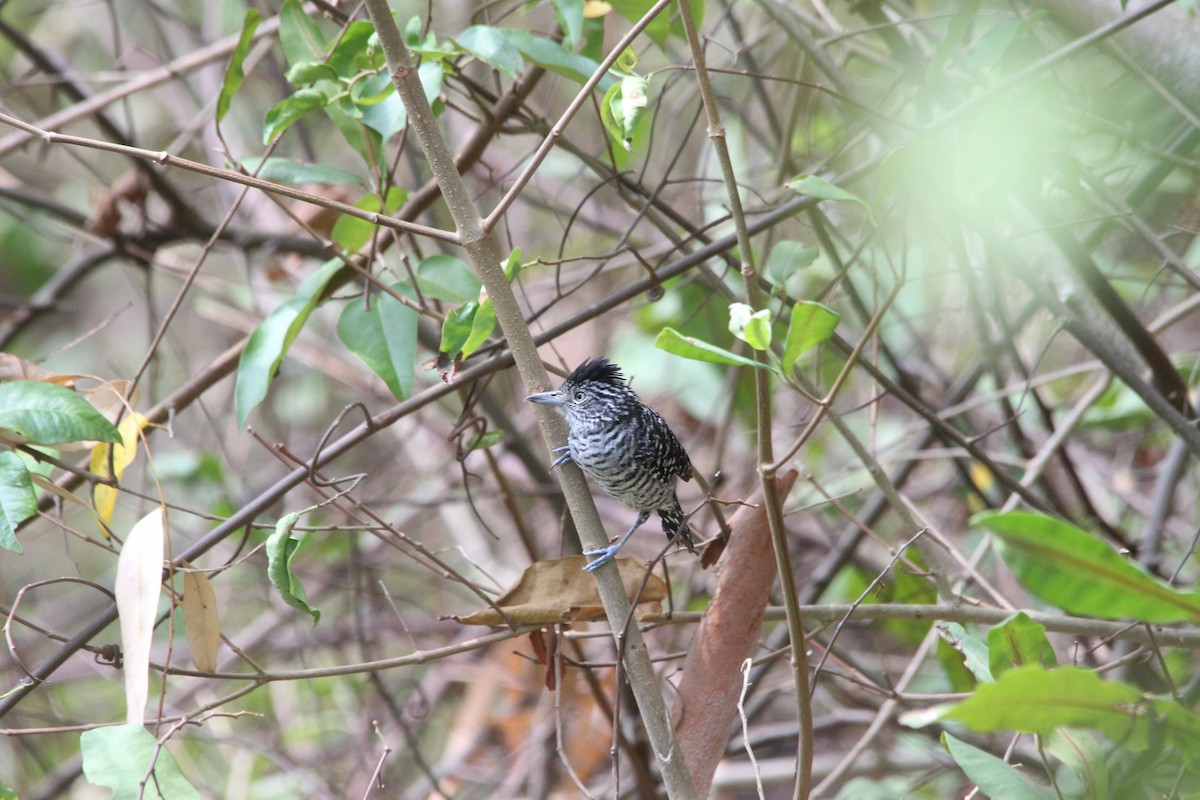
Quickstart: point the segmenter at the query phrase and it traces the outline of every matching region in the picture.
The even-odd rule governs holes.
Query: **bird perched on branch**
[[[690,459],[662,416],[642,402],[626,384],[619,367],[601,356],[581,363],[557,390],[530,395],[526,400],[553,407],[565,416],[569,427],[568,444],[554,452],[561,453],[551,464],[551,468],[571,460],[612,497],[639,513],[633,525],[619,540],[605,548],[584,552],[589,556],[598,556],[584,568],[590,572],[611,561],[627,540],[656,511],[661,518],[663,530],[670,541],[680,541],[694,554],[694,540],[676,494],[676,481],[692,479]]]

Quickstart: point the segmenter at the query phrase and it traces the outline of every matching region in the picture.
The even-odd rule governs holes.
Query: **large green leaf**
[[[328,104],[328,98],[323,90],[316,88],[301,88],[269,110],[264,119],[262,140],[264,145],[268,144],[301,118],[313,111],[323,108]]]
[[[556,19],[563,31],[565,40],[568,47],[573,48],[577,45],[582,35],[584,23],[584,0],[553,0]]]
[[[1154,623],[1200,619],[1200,594],[1180,592],[1150,574],[1137,564],[1125,559],[1103,541],[1072,525],[1049,516],[1030,512],[984,512],[972,518],[972,524],[988,529],[996,538],[997,548],[1004,560],[1026,587],[1040,598],[1072,614],[1110,619],[1130,619]]]
[[[325,55],[326,39],[315,21],[305,13],[301,0],[284,0],[280,10],[280,39],[289,65],[294,65],[302,62],[323,60]]]
[[[499,29],[483,25],[474,25],[465,30],[453,40],[474,56],[507,77],[514,79],[520,76],[524,68],[524,61],[519,50],[509,41]]]
[[[376,374],[381,378],[395,397],[401,401],[411,396],[416,353],[418,316],[417,311],[384,292],[371,294],[369,308],[364,308],[362,301],[351,301],[343,311],[337,326],[338,335],[342,342]],[[395,284],[393,290],[409,295],[413,290],[404,284]]]
[[[321,299],[325,289],[331,280],[345,266],[337,259],[328,262],[305,279],[298,288],[296,296],[275,309],[252,333],[240,357],[235,385],[235,406],[239,427],[244,427],[249,414],[266,396],[269,385],[288,349]]]
[[[978,786],[981,793],[994,800],[1056,800],[1056,795],[1049,787],[1041,786],[1012,764],[1006,762],[947,733],[943,733],[942,740],[950,754],[969,779]]]
[[[1105,680],[1090,670],[1074,667],[1064,667],[1048,670],[1035,665],[1008,670],[995,683],[981,684],[972,696],[959,703],[905,715],[902,719],[908,724],[922,725],[941,719],[956,720],[979,732],[1006,731],[1046,735],[1061,727],[1092,728],[1131,751],[1141,749],[1153,742],[1164,742],[1192,753],[1200,752],[1200,717],[1171,700],[1148,699],[1134,686]]]
[[[481,284],[469,267],[459,259],[446,255],[433,255],[422,260],[418,266],[417,275],[421,294],[426,297],[457,303],[478,302]]]
[[[599,68],[599,63],[591,58],[571,52],[552,40],[532,34],[526,31],[505,28],[499,30],[500,34],[528,60],[543,68],[581,84],[585,83]],[[599,89],[606,90],[617,81],[612,76],[607,75],[599,82]]]
[[[121,442],[121,436],[117,428],[78,393],[59,385],[37,381],[9,381],[0,384],[0,438],[38,445],[49,445],[80,441]],[[11,432],[16,436],[5,436],[5,431]]]
[[[301,581],[293,572],[291,563],[302,541],[293,535],[293,529],[302,515],[313,509],[310,508],[300,512],[293,512],[286,515],[277,522],[275,532],[266,540],[265,549],[268,559],[268,577],[287,604],[312,616],[314,627],[319,621],[321,612],[309,604]]]
[[[256,8],[251,8],[246,11],[239,40],[231,54],[217,102],[216,119],[218,123],[223,120],[229,108],[232,99],[244,81],[243,65],[245,57],[253,41],[254,35],[261,20],[261,14]]]
[[[20,554],[24,551],[15,535],[18,524],[37,513],[37,497],[29,471],[19,456],[12,451],[0,451],[0,547]]]
[[[113,800],[136,800],[140,798],[174,800],[200,800],[200,795],[182,774],[176,761],[167,749],[158,747],[156,739],[140,724],[127,724],[121,726],[97,728],[83,733],[80,738],[83,771],[90,784],[111,789]],[[153,761],[153,771],[150,780],[143,785]]]
[[[670,327],[663,327],[655,341],[655,345],[665,351],[684,358],[712,363],[769,369],[768,365],[757,362],[693,337],[687,337]]]

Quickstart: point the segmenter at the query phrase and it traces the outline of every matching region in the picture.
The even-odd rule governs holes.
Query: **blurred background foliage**
[[[162,496],[171,506],[170,552],[178,554],[241,513],[248,517],[195,564],[211,571],[226,641],[217,672],[282,675],[270,681],[153,673],[164,717],[189,717],[168,748],[202,797],[545,797],[607,792],[614,674],[603,626],[577,625],[561,646],[577,663],[554,693],[528,639],[470,644],[481,633],[452,621],[514,581],[530,562],[578,551],[532,415],[462,253],[438,239],[356,221],[333,208],[251,189],[146,157],[160,151],[217,168],[249,171],[324,199],[452,230],[360,7],[331,3],[247,5],[240,3],[43,4],[14,0],[0,8],[0,349],[87,385],[137,378],[136,411],[161,406],[144,452],[124,475],[109,540],[85,505],[49,498],[18,534],[25,554],[3,553],[0,596],[9,624],[0,781],[25,798],[105,796],[82,776],[80,731],[122,718],[120,675],[85,648],[30,691],[25,674],[108,606],[120,538]],[[997,557],[973,512],[1033,507],[1087,531],[1161,579],[1193,586],[1197,496],[1194,397],[1200,294],[1196,152],[1200,139],[1199,28],[1190,2],[920,0],[694,1],[754,248],[739,252],[676,9],[672,5],[600,84],[526,184],[520,172],[588,76],[650,2],[555,2],[392,4],[444,133],[485,215],[516,185],[521,191],[496,228],[513,259],[510,277],[547,364],[562,374],[587,356],[608,354],[669,420],[719,501],[739,501],[758,485],[751,369],[681,358],[655,345],[664,327],[746,358],[752,348],[729,332],[730,304],[745,296],[743,263],[768,294],[776,356],[798,302],[818,302],[841,316],[835,335],[775,375],[775,453],[786,453],[874,319],[878,323],[818,430],[789,463],[803,471],[783,510],[803,602],[935,603],[941,576],[973,606],[1062,609]],[[834,645],[814,694],[818,796],[935,798],[964,794],[990,774],[963,747],[1023,764],[1035,795],[1130,798],[1195,796],[1200,782],[1180,754],[1080,733],[1076,743],[948,726],[968,744],[939,742],[938,727],[903,726],[885,700],[919,710],[979,684],[962,654],[989,626],[945,634],[927,659],[930,621],[913,618],[848,624]],[[766,624],[746,714],[767,797],[791,796],[797,729],[779,616]],[[1182,650],[1052,632],[1056,661],[1095,669],[1192,707],[1200,676]],[[283,514],[302,510],[349,492],[301,519],[293,568],[321,622],[285,604],[267,577],[263,543]],[[309,479],[279,491],[279,481],[369,414],[393,415]],[[669,556],[674,608],[703,610],[713,582],[689,555]],[[652,760],[634,724],[622,728],[622,789],[650,797]],[[465,643],[460,653],[385,669],[289,681],[290,670],[347,666]],[[738,732],[713,787],[715,797],[754,797],[754,775]],[[648,632],[670,686],[694,631],[687,619]],[[153,659],[189,670],[188,644],[166,603]],[[694,482],[681,498],[705,539],[721,527]],[[939,563],[895,549],[923,528],[936,538]],[[264,333],[297,296],[309,299],[297,326]],[[647,559],[662,545],[654,531],[634,539],[625,554]],[[610,533],[629,523],[625,509],[596,498]],[[40,140],[13,120],[102,146]],[[57,467],[49,474],[87,503],[87,485]],[[829,646],[833,626],[812,623],[814,658]],[[645,107],[632,108],[628,76],[644,79]],[[380,305],[365,336],[364,286]],[[894,489],[905,510],[881,499],[880,481]],[[266,397],[234,399],[255,379]],[[328,284],[302,286],[326,262]],[[241,61],[245,81],[230,83],[231,58]],[[110,624],[88,646],[117,641]],[[866,751],[845,757],[870,729]]]

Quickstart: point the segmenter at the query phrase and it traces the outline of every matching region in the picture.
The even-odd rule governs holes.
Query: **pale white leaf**
[[[129,534],[118,558],[115,593],[120,622],[124,669],[128,724],[143,724],[148,695],[150,651],[154,625],[160,601],[165,533],[167,523],[165,507],[160,507],[137,522]]]

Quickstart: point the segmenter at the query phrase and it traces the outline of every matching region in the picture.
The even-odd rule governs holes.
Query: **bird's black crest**
[[[572,373],[566,381],[576,384],[587,381],[594,381],[600,383],[612,385],[624,385],[624,378],[619,367],[602,356],[583,361]]]

